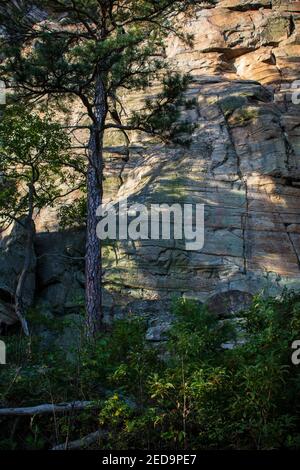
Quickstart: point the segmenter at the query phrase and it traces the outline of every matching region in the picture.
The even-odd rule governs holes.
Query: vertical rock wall
[[[183,117],[196,125],[190,148],[166,148],[136,141],[136,148],[123,172],[124,184],[120,187],[118,197],[128,197],[129,202],[158,203],[205,203],[205,246],[201,252],[186,251],[181,241],[150,241],[119,243],[107,250],[106,284],[115,294],[114,302],[127,304],[129,298],[133,309],[152,309],[155,304],[150,301],[160,299],[160,315],[165,310],[171,297],[180,294],[211,302],[223,295],[229,299],[232,305],[263,289],[270,294],[278,292],[285,286],[299,289],[300,220],[300,106],[292,102],[292,83],[300,77],[300,2],[242,1],[220,0],[215,7],[202,10],[195,17],[186,19],[186,31],[194,35],[194,47],[190,49],[175,38],[171,38],[168,53],[174,69],[190,73],[194,79],[187,96],[195,103],[191,110],[183,110]]]

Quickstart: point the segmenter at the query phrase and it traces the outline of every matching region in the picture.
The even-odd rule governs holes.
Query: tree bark
[[[27,275],[30,267],[31,261],[32,246],[33,242],[35,229],[33,219],[33,207],[34,187],[32,183],[29,187],[28,199],[29,201],[29,207],[28,214],[25,221],[25,225],[27,234],[27,238],[25,248],[25,256],[22,270],[19,277],[16,289],[15,296],[15,311],[18,318],[21,324],[23,332],[26,336],[30,335],[28,324],[26,319],[26,315],[24,303],[24,291]]]
[[[99,74],[96,80],[95,98],[94,101],[93,122],[90,133],[89,148],[89,160],[87,174],[87,222],[86,245],[85,271],[86,281],[86,322],[87,336],[91,338],[95,337],[102,327],[102,264],[101,241],[97,236],[96,230],[98,221],[96,211],[102,202],[103,190],[103,129],[107,113],[107,98],[104,84],[102,78]]]

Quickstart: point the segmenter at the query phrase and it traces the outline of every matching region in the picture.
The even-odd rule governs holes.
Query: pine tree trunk
[[[98,332],[101,331],[102,323],[102,265],[101,242],[97,235],[96,231],[98,220],[96,214],[98,208],[102,202],[103,188],[103,126],[105,122],[107,111],[107,101],[105,89],[103,82],[99,75],[96,85],[94,109],[95,120],[91,129],[89,144],[89,161],[87,175],[87,222],[86,245],[85,273],[86,281],[86,324],[88,337],[95,337]]]
[[[29,192],[28,196],[29,202],[29,209],[28,214],[25,221],[26,227],[26,236],[27,236],[25,248],[25,256],[22,270],[19,277],[16,289],[15,296],[15,311],[18,318],[22,326],[23,331],[26,336],[30,335],[28,326],[26,318],[26,315],[23,298],[24,298],[24,292],[25,284],[28,272],[30,267],[31,261],[32,246],[35,232],[33,220],[33,193],[34,191],[33,184],[29,186]]]

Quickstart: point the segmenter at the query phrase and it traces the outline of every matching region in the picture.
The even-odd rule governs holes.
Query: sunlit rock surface
[[[187,96],[196,104],[183,116],[196,125],[190,148],[164,148],[139,141],[133,142],[136,148],[122,173],[122,184],[118,193],[119,198],[127,197],[129,202],[156,203],[205,203],[205,244],[202,251],[186,251],[182,241],[148,241],[121,243],[106,249],[106,286],[115,293],[112,303],[134,306],[140,299],[161,300],[161,315],[166,311],[173,295],[183,295],[205,301],[218,296],[230,297],[230,309],[236,298],[236,308],[243,307],[240,300],[263,289],[270,294],[278,293],[283,287],[299,288],[300,222],[300,106],[292,103],[292,82],[300,78],[299,56],[300,52],[300,2],[241,1],[228,0],[219,2],[216,7],[203,10],[194,18],[186,20],[186,31],[194,34],[194,48],[190,49],[175,38],[170,40],[169,53],[174,69],[191,73],[194,79]]]

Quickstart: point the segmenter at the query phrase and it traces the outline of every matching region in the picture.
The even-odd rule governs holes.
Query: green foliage
[[[234,326],[229,322],[220,322],[217,316],[208,311],[206,306],[200,307],[196,301],[183,298],[176,301],[173,308],[177,319],[170,333],[169,344],[173,351],[175,359],[179,352],[181,357],[192,358],[196,360],[200,357],[208,359],[212,357],[215,359],[218,353],[224,352],[221,346],[224,343],[236,340]]]
[[[14,424],[10,418],[1,422],[1,448],[47,448],[57,440],[74,439],[100,428],[106,431],[100,443],[102,449],[121,449],[142,448],[205,449],[222,448],[249,449],[299,448],[300,436],[300,412],[297,400],[300,389],[300,371],[291,361],[291,343],[300,337],[300,295],[286,292],[279,298],[264,298],[258,295],[249,309],[231,321],[221,321],[204,306],[199,306],[195,301],[180,299],[175,302],[173,310],[176,319],[170,331],[168,341],[155,348],[145,340],[146,324],[135,317],[116,321],[111,331],[101,335],[94,343],[85,344],[72,361],[68,362],[63,351],[46,350],[40,347],[37,339],[32,339],[29,347],[27,340],[11,337],[8,342],[9,365],[0,372],[1,406],[12,406],[85,399],[101,401],[101,411],[88,410],[75,416],[35,417],[32,423],[25,418],[12,433]],[[223,343],[236,345],[231,349],[224,349]],[[236,341],[242,329],[243,342]]]
[[[43,118],[19,106],[6,107],[0,122],[0,155],[1,159],[0,170],[3,179],[0,188],[0,216],[2,221],[20,218],[29,212],[29,188],[33,187],[33,204],[35,209],[40,209],[48,205],[52,205],[65,192],[69,192],[75,183],[76,178],[71,176],[68,167],[70,159],[68,152],[71,144],[68,137],[58,124],[54,123],[47,117]],[[61,190],[64,185],[66,190]]]

